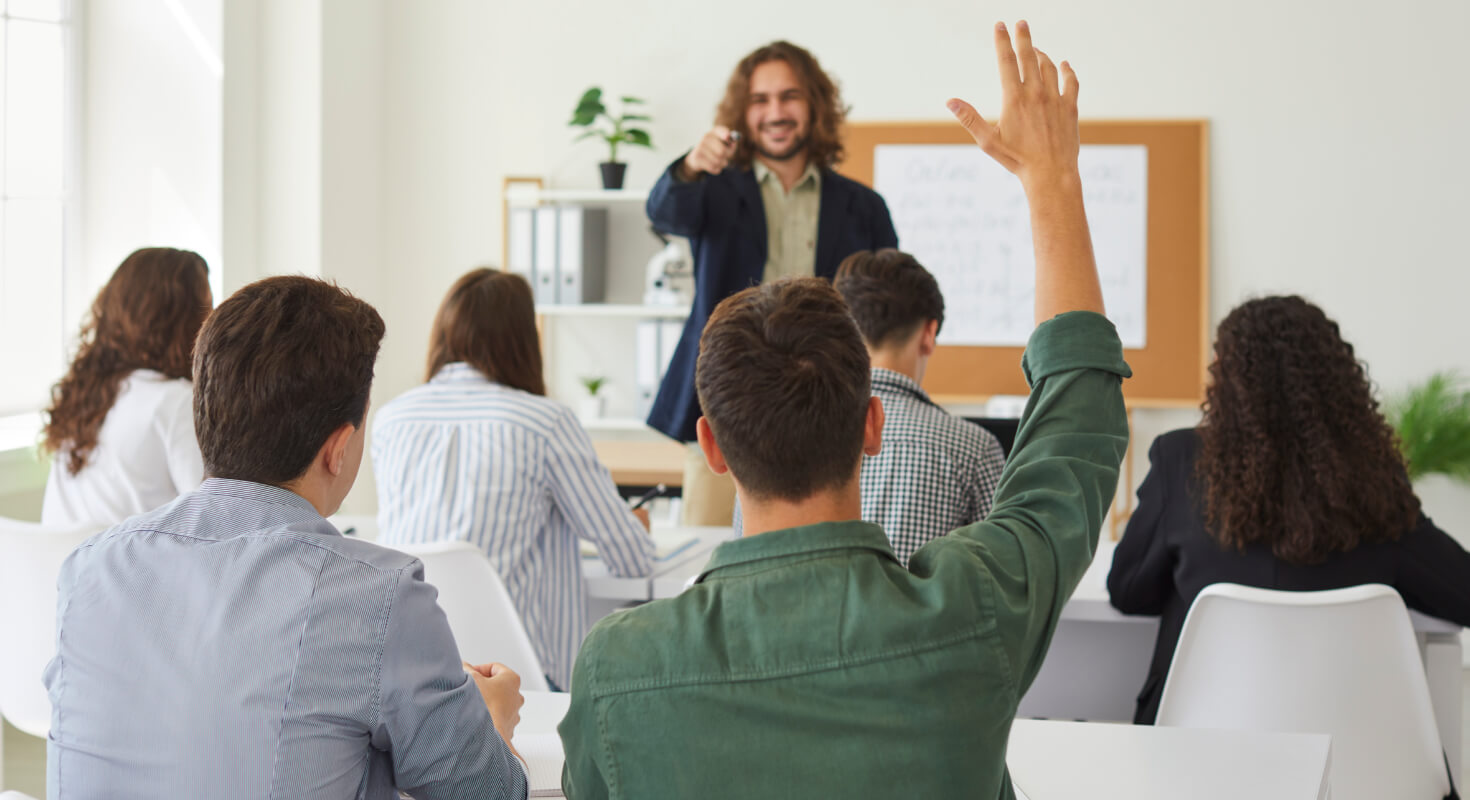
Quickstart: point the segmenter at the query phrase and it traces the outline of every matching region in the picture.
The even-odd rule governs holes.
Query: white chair
[[[1400,596],[1390,587],[1374,584],[1320,592],[1286,592],[1217,583],[1202,590],[1188,613],[1162,694],[1156,724],[1166,726],[1319,733],[1332,735],[1332,795],[1339,800],[1395,798],[1399,800],[1439,800],[1450,792],[1450,783],[1423,667],[1408,614]]]
[[[48,695],[42,681],[44,668],[55,653],[55,616],[57,601],[57,580],[62,562],[82,542],[101,529],[95,525],[80,529],[60,529],[0,517],[0,716],[23,733],[42,738],[48,735],[51,714]]]
[[[520,674],[522,690],[549,691],[550,687],[522,620],[499,576],[482,550],[465,542],[453,541],[397,546],[400,550],[421,559],[425,566],[425,580],[439,590],[438,603],[445,613],[463,660],[476,664],[501,662]]]
[[[5,791],[0,793],[0,800],[34,800],[36,799],[17,791]]]

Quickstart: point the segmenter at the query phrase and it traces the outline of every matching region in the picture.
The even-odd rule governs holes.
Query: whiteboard
[[[980,346],[1024,346],[1034,328],[1034,257],[1027,204],[1019,180],[973,145],[879,145],[874,148],[874,188],[886,199],[902,248],[934,274],[946,299],[946,318],[939,337],[940,344]],[[1079,159],[1085,204],[1108,317],[1114,322],[1125,348],[1142,349],[1146,343],[1147,146],[1137,145],[1083,145]]]

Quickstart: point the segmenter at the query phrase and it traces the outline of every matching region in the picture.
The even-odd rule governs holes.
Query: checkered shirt
[[[1004,455],[998,440],[985,429],[948,413],[935,404],[914,380],[900,373],[875,366],[872,371],[872,392],[881,400],[885,415],[881,453],[864,459],[861,475],[862,519],[880,525],[888,535],[897,559],[906,566],[913,553],[926,543],[957,528],[982,520],[991,508],[994,492],[1004,465]]]

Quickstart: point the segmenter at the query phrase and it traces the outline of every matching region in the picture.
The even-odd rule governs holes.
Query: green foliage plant
[[[595,137],[601,137],[610,147],[609,162],[617,162],[617,149],[620,144],[652,148],[651,137],[645,129],[629,124],[652,122],[651,117],[641,113],[630,113],[626,111],[614,117],[603,103],[602,90],[598,87],[591,87],[580,98],[569,123],[569,127],[583,127],[588,129],[576,137],[574,141]],[[624,96],[620,98],[623,107],[643,105],[645,101],[636,97]]]
[[[600,390],[607,380],[604,376],[586,376],[579,379],[590,396],[597,396]]]
[[[1411,388],[1406,394],[1387,403],[1387,416],[1398,435],[1400,449],[1406,460],[1410,479],[1414,480],[1430,474],[1444,474],[1457,481],[1470,483],[1470,394],[1462,377],[1452,372],[1441,372],[1433,375],[1421,385]]]

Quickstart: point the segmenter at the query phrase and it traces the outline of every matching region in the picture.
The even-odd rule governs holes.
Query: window
[[[63,307],[68,204],[75,180],[76,152],[73,115],[74,80],[69,59],[72,47],[70,7],[66,0],[0,0],[0,243],[0,375],[0,424],[0,433],[15,431],[0,443],[0,449],[35,443],[34,425],[18,425],[7,417],[30,415],[47,403],[49,388],[65,367],[67,342],[79,320],[66,320]],[[20,436],[28,441],[7,441]]]

